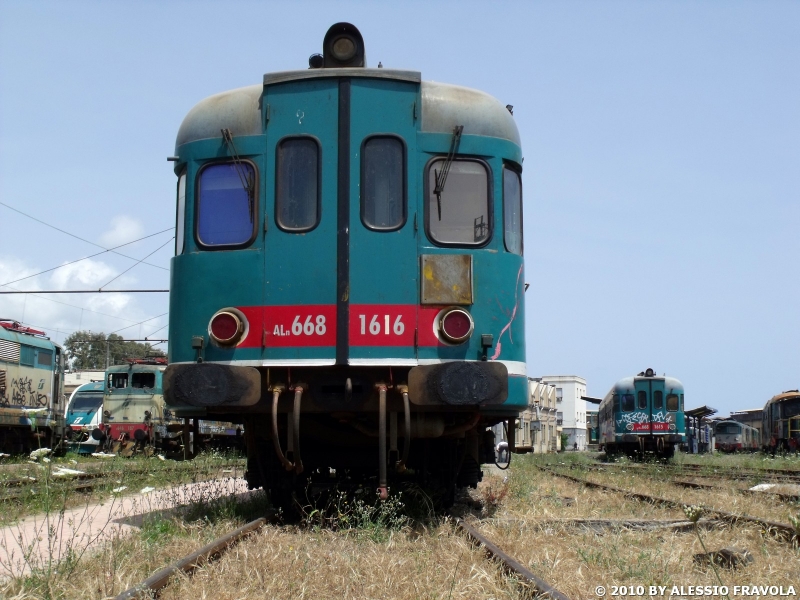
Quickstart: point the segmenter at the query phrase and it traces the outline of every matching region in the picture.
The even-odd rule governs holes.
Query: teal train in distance
[[[65,357],[62,347],[50,340],[44,332],[10,319],[0,319],[0,452],[8,454],[23,454],[46,447],[54,451],[60,448],[64,433],[65,397],[63,391]]]
[[[364,42],[355,26],[338,22],[325,35],[322,54],[311,55],[308,69],[265,74],[262,83],[210,96],[191,109],[178,130],[174,160],[177,179],[176,255],[171,266],[169,365],[164,375],[165,400],[178,417],[242,422],[248,446],[248,485],[268,489],[275,505],[288,505],[293,492],[359,484],[375,485],[381,498],[406,480],[437,490],[444,505],[451,503],[456,486],[475,486],[481,477],[480,464],[494,461],[492,425],[515,419],[528,403],[525,349],[522,217],[522,149],[512,110],[484,92],[426,80],[416,71],[367,67]]]
[[[686,443],[686,421],[684,411],[684,389],[682,383],[673,377],[659,376],[649,368],[635,376],[618,380],[604,398],[599,407],[600,441],[609,457],[621,453],[641,458],[645,453],[652,453],[661,458],[673,458],[676,444]]]

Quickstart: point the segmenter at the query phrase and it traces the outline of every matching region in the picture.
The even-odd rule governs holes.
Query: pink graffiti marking
[[[507,330],[509,333],[509,338],[511,343],[513,344],[513,340],[510,327],[515,318],[519,302],[520,296],[518,292],[519,288],[519,283],[522,273],[524,265],[521,265],[518,272],[515,288],[515,293],[516,301],[511,316],[510,320],[500,332],[495,350],[495,352],[491,358],[491,360],[497,360],[500,355],[502,347],[501,340],[503,335]]]

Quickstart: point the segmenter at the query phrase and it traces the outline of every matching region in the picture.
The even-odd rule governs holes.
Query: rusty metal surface
[[[266,518],[259,518],[214,541],[195,552],[157,572],[140,584],[116,596],[115,600],[129,600],[137,598],[148,598],[152,597],[151,591],[158,591],[167,585],[171,577],[178,572],[190,573],[198,567],[266,524]]]
[[[532,586],[537,593],[537,596],[546,596],[554,600],[570,600],[568,596],[554,588],[542,579],[538,577],[516,560],[504,552],[497,546],[461,518],[456,518],[455,520],[458,527],[468,535],[472,539],[482,545],[491,556],[499,560],[507,570],[515,574]]]
[[[261,376],[259,371],[252,367],[242,367],[209,363],[169,365],[164,373],[163,380],[164,398],[170,407],[190,406],[194,407],[237,406],[252,406],[261,399]]]
[[[508,369],[503,363],[489,361],[485,362],[454,361],[440,364],[414,367],[409,371],[408,384],[409,398],[415,405],[439,405],[468,406],[500,404],[508,398]]]
[[[468,254],[422,254],[421,259],[421,304],[468,305],[473,304],[473,289],[472,256]]]

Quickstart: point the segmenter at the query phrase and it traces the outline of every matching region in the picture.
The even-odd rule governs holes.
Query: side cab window
[[[196,238],[199,246],[206,249],[228,249],[245,247],[255,239],[257,218],[256,185],[256,168],[252,163],[245,161],[213,163],[204,166],[200,171],[197,178],[196,209]]]

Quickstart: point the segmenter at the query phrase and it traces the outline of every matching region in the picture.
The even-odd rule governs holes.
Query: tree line
[[[141,358],[166,357],[165,353],[148,343],[141,343],[130,341],[125,341],[123,337],[113,333],[107,336],[101,332],[97,333],[89,331],[77,331],[66,338],[64,343],[65,352],[71,368],[78,370],[96,370],[105,369],[107,364],[112,365],[120,363],[129,358]]]

